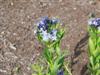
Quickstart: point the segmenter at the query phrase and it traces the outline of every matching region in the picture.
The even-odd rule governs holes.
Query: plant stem
[[[69,74],[69,75],[73,75],[72,74],[66,65],[64,65]]]

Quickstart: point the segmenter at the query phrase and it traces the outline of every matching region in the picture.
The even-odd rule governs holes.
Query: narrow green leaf
[[[89,54],[92,55],[95,49],[95,46],[93,41],[90,37],[89,40]]]

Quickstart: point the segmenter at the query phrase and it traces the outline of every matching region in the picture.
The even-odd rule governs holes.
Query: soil
[[[100,0],[0,0],[0,75],[31,75],[32,71],[30,67],[31,64],[34,63],[34,59],[39,56],[41,49],[42,49],[40,44],[39,43],[36,39],[34,35],[34,25],[38,19],[44,16],[55,17],[59,17],[62,22],[65,28],[66,28],[66,32],[64,37],[62,40],[62,49],[65,49],[70,51],[71,55],[72,65],[71,64],[72,74],[75,75],[86,75],[85,73],[87,69],[86,66],[88,62],[88,53],[87,55],[88,50],[87,45],[88,39],[87,26],[87,22],[89,18],[89,14],[92,13],[96,14],[96,17],[100,17]],[[16,72],[17,70],[18,72],[18,73]]]

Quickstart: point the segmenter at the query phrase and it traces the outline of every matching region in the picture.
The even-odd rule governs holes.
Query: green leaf
[[[60,68],[63,64],[64,62],[64,55],[59,56],[57,59],[56,59],[54,64],[61,64]]]
[[[53,57],[52,53],[47,49],[49,48],[45,48],[44,51],[44,56],[49,63],[51,63]]]
[[[94,68],[96,72],[99,68],[100,70],[100,64],[98,63],[96,63],[95,68]]]
[[[92,72],[93,71],[91,65],[91,64],[90,62],[87,66],[90,72]]]
[[[52,68],[51,66],[51,75],[56,75],[59,68],[61,64],[59,64],[55,63],[53,66]]]
[[[95,46],[93,41],[90,37],[89,40],[89,54],[92,55],[95,49]]]
[[[58,70],[58,68],[59,70],[61,66],[62,68],[64,60],[64,56],[63,55],[56,58],[56,59],[52,64],[52,66],[50,66],[50,71],[51,75],[56,75]]]
[[[94,68],[94,57],[92,55],[90,58],[90,65],[92,66],[90,66],[93,70]]]
[[[61,40],[64,35],[65,31],[62,29],[58,32],[57,37]]]
[[[97,44],[100,48],[100,36],[97,40]]]
[[[96,59],[99,55],[100,57],[100,47],[98,45],[97,48],[93,51],[93,55]]]
[[[100,67],[99,70],[98,69],[96,75],[100,75]]]
[[[96,63],[99,63],[100,66],[100,52],[99,54],[96,58]]]
[[[57,55],[61,55],[60,44],[59,46],[60,42],[61,41],[57,42],[54,46],[55,52],[56,50]]]
[[[97,29],[93,26],[89,26],[89,35],[92,39],[96,39],[97,35]]]

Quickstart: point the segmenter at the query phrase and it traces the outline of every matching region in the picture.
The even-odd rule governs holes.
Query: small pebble
[[[26,23],[22,21],[21,24],[25,24]]]
[[[95,5],[96,3],[96,1],[94,0],[92,0],[90,1],[89,2],[90,5]]]
[[[9,47],[14,50],[16,50],[16,46],[15,48],[14,45],[10,43]]]
[[[2,30],[1,35],[4,35],[6,33],[3,31]]]
[[[11,2],[11,6],[15,5],[13,4],[15,3]]]
[[[27,18],[29,19],[30,17],[28,14]]]
[[[18,33],[13,33],[14,36],[18,35],[16,34]]]
[[[78,9],[74,7],[73,10],[74,10]]]

